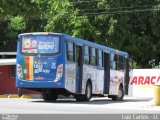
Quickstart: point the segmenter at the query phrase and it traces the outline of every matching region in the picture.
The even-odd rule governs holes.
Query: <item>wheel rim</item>
[[[122,92],[119,88],[118,95],[119,98],[122,97]]]
[[[87,87],[87,98],[89,99],[91,96],[91,88],[89,84]]]

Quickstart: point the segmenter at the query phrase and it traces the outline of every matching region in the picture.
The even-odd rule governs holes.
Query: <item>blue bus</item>
[[[34,32],[32,33],[27,33],[19,34],[18,39],[17,49],[16,78],[16,87],[20,90],[27,89],[41,92],[44,100],[51,100],[55,101],[58,97],[58,95],[65,95],[63,96],[73,95],[77,101],[89,101],[92,96],[107,96],[113,100],[123,100],[124,95],[128,94],[129,74],[129,57],[128,53],[111,48],[98,44],[85,40],[64,34],[59,33],[45,32]]]

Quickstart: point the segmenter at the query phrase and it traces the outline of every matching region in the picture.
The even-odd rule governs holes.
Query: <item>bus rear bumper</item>
[[[28,81],[20,80],[16,82],[16,87],[19,88],[64,88],[64,84],[63,84],[60,82],[46,81]]]

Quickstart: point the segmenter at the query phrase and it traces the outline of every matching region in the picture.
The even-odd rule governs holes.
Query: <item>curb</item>
[[[20,96],[18,95],[9,95],[8,98],[20,98]]]
[[[7,98],[9,96],[4,95],[0,95],[0,98]]]
[[[28,95],[27,95],[23,95],[19,98],[21,98],[24,99],[22,98],[30,99],[33,97]]]
[[[0,95],[0,98],[15,98],[28,99],[41,99],[40,95],[33,95],[27,94],[29,95],[25,94],[27,95],[22,95],[21,97],[17,94],[6,94],[4,95]]]

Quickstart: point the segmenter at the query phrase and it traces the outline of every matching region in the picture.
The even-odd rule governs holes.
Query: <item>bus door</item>
[[[110,78],[110,54],[105,52],[104,53],[104,94],[109,94],[109,90]]]
[[[77,93],[81,93],[82,85],[82,77],[83,63],[83,53],[82,46],[78,45],[76,45],[76,58],[77,66],[76,71],[77,69],[76,74],[76,91]]]

